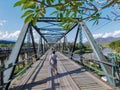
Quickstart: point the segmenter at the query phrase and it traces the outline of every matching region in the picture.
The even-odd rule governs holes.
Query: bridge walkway
[[[48,50],[42,58],[41,56],[41,59],[32,65],[32,67],[28,70],[27,71],[23,76],[23,77],[18,80],[14,81],[14,86],[11,85],[11,90],[113,90],[110,86],[105,83],[94,76],[90,73],[86,71],[83,67],[77,64],[71,60],[70,59],[59,52],[55,53],[57,54],[59,58],[58,63],[58,67],[59,75],[55,75],[50,73],[50,68],[48,59],[51,52],[49,51]]]

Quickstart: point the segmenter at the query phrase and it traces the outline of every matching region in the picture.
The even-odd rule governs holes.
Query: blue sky
[[[15,7],[13,7],[14,3],[18,0],[2,0],[0,3],[0,39],[9,40],[16,40],[24,23],[24,20],[20,18],[23,12],[23,11],[20,10],[20,7],[13,8]],[[116,37],[120,36],[120,21],[116,22],[109,21],[109,22],[109,24],[106,24],[108,21],[102,20],[101,20],[99,24],[100,25],[95,25],[93,26],[91,22],[87,23],[88,26],[90,30],[95,38],[98,37],[105,37],[103,38],[110,36]],[[74,40],[75,31],[73,30],[74,31],[70,33],[68,37],[69,37],[69,40]],[[103,15],[109,14],[110,13],[110,9],[106,9],[103,13]],[[117,13],[119,13],[118,11]]]

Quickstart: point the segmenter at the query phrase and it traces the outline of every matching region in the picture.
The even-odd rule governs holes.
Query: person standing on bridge
[[[51,55],[50,56],[49,60],[51,68],[51,73],[55,72],[57,75],[59,74],[57,68],[57,63],[58,57],[55,53],[55,50],[53,50]]]

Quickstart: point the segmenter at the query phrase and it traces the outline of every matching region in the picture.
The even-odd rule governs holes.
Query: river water
[[[97,59],[97,58],[94,52],[92,53],[86,53],[82,55],[84,57],[88,59]],[[102,50],[103,53],[106,57],[108,54],[109,53],[116,53],[114,51],[108,48],[106,48]],[[80,57],[80,55],[78,54],[74,54],[73,57],[74,60],[78,60]]]

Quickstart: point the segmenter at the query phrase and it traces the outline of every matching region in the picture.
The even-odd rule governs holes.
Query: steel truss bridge
[[[56,19],[55,17],[44,17],[38,19],[37,24],[38,25],[34,26],[30,23],[28,23],[24,25],[12,51],[10,54],[9,58],[6,63],[2,62],[1,68],[1,84],[0,88],[4,90],[4,89],[9,90],[7,89],[18,90],[28,89],[33,90],[56,90],[60,89],[65,90],[107,90],[115,90],[110,86],[112,86],[116,87],[120,85],[120,77],[119,66],[117,62],[116,57],[111,57],[111,61],[110,61],[106,58],[105,57],[98,46],[85,22],[73,23],[73,25],[68,30],[64,30],[59,26],[58,26],[61,21],[60,19]],[[97,60],[95,60],[100,66],[102,70],[107,79],[107,84],[104,82],[100,80],[93,75],[87,71],[86,66],[84,62],[84,58],[82,57],[82,53],[81,51],[83,43],[82,44],[83,34],[82,36],[83,31],[88,40],[97,58]],[[58,71],[61,73],[57,76],[54,76],[56,75],[50,73],[48,69],[49,69],[49,64],[48,59],[51,52],[51,51],[52,46],[53,47],[58,51],[57,54],[59,58],[58,63]],[[73,47],[70,54],[70,58],[69,58],[65,56],[61,53],[60,52],[67,50],[69,44],[67,43],[67,39],[66,35],[74,29],[76,29],[76,33],[73,45]],[[80,48],[80,61],[79,59],[80,64],[79,65],[71,60],[72,58],[76,43],[78,38],[79,38]],[[27,50],[27,57],[22,60],[19,60],[19,56],[21,51],[23,47],[29,48]],[[25,64],[25,65],[22,70],[20,70],[16,75],[15,73],[16,67],[17,69],[20,64]],[[37,44],[36,45],[34,32],[37,32],[38,36],[37,35],[37,39],[39,39],[39,43]],[[45,22],[49,26],[44,26]],[[32,48],[33,50],[31,54],[31,49],[30,51],[28,50]],[[22,78],[17,78],[21,76],[22,74]],[[63,39],[63,41],[60,40]],[[27,40],[27,42],[24,41]]]

